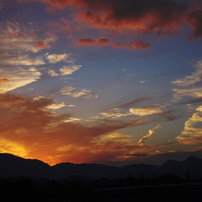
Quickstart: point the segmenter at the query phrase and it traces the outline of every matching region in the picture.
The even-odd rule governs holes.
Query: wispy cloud
[[[43,59],[43,57],[39,56],[35,58],[30,58],[30,56],[28,55],[21,55],[17,57],[10,57],[6,59],[2,60],[0,60],[1,64],[5,65],[9,65],[24,66],[37,66],[44,65],[45,63]]]
[[[202,61],[198,61],[194,66],[194,68],[197,70],[191,74],[193,75],[187,76],[183,79],[176,80],[171,82],[173,84],[180,86],[189,86],[194,84],[200,81],[201,81],[202,75]]]
[[[150,138],[152,134],[155,133],[156,129],[162,128],[161,127],[161,125],[158,125],[152,129],[149,130],[147,135],[146,135],[138,141],[138,144],[142,146],[144,145],[145,140],[149,138],[149,136]]]
[[[98,114],[98,118],[113,118],[111,119],[116,118],[126,117],[132,115],[132,113],[127,113],[113,112],[103,112]]]
[[[154,98],[154,96],[149,96],[145,97],[139,98],[129,102],[125,103],[121,105],[116,106],[115,108],[121,108],[122,109],[134,107],[135,105],[140,104],[144,102],[148,101]]]
[[[202,106],[200,106],[196,108],[196,112],[184,123],[184,130],[180,133],[182,134],[176,137],[176,139],[181,142],[179,143],[188,144],[201,144],[202,140],[202,130],[201,126],[202,120]]]
[[[201,98],[202,96],[202,88],[200,87],[191,86],[194,84],[201,81],[202,79],[202,61],[197,61],[195,65],[192,66],[197,70],[191,74],[192,75],[187,76],[183,79],[179,79],[171,82],[173,84],[183,87],[187,86],[189,88],[176,88],[172,89],[174,92],[174,101],[178,101],[183,97],[193,97],[197,99]]]
[[[174,92],[174,101],[178,101],[179,100],[183,97],[193,97],[198,98],[202,97],[202,87],[193,87],[195,88],[183,89],[172,89]]]
[[[19,50],[23,53],[31,52],[36,53],[44,49],[47,49],[51,47],[51,43],[57,40],[57,37],[53,34],[49,32],[43,32],[43,34],[39,32],[38,33],[38,28],[37,28],[31,23],[30,23],[25,26],[24,26],[18,22],[14,21],[4,21],[6,22],[1,22],[0,31],[0,41],[1,45],[0,49],[12,53]]]
[[[28,69],[20,68],[11,69],[5,70],[7,69],[2,70],[1,73],[2,78],[0,84],[0,93],[5,93],[12,90],[16,89],[23,86],[27,85],[40,79],[41,75],[41,73],[34,67]]]
[[[66,122],[74,122],[82,120],[79,118],[74,118],[70,117],[69,119],[63,121]]]
[[[76,88],[70,85],[68,85],[66,86],[62,88],[61,87],[60,93],[63,95],[68,95],[75,98],[81,97],[84,98],[91,98],[91,95],[96,94],[96,92],[85,89],[81,89],[80,91],[76,91],[75,92]]]

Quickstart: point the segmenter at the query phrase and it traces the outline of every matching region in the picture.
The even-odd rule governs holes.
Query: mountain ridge
[[[76,164],[68,162],[61,163],[51,166],[39,160],[35,159],[27,159],[10,154],[4,153],[0,153],[0,177],[3,178],[12,177],[27,176],[33,178],[39,178],[58,179],[60,180],[72,177],[83,177],[92,179],[109,178],[116,178],[122,176],[122,177],[133,176],[137,178],[141,178],[143,177],[148,178],[152,178],[160,176],[168,173],[176,175],[183,178],[188,178],[197,179],[202,178],[202,159],[194,156],[189,157],[183,161],[168,160],[163,164],[161,166],[148,164],[135,164],[127,165],[122,167],[110,166],[99,164],[92,163],[90,164],[84,163],[80,164]]]

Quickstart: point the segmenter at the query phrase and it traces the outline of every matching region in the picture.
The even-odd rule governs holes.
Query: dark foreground
[[[171,183],[165,180],[159,181],[160,180],[152,181],[138,180],[132,177],[111,180],[107,179],[93,180],[78,178],[74,178],[58,181],[54,180],[40,179],[36,180],[25,177],[21,177],[15,178],[0,179],[0,189],[1,197],[4,202],[19,201],[29,201],[38,202],[42,201],[47,202],[78,202],[82,201],[103,202],[116,202],[139,201],[153,201],[157,202],[178,201],[191,201],[189,202],[201,201],[202,185],[201,181],[189,181]]]

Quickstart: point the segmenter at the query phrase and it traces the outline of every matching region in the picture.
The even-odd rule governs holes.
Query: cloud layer
[[[193,29],[193,33],[187,38],[191,39],[195,39],[202,36],[201,26],[200,26],[202,17],[200,4],[196,5],[196,1],[194,5],[189,5],[185,3],[179,3],[173,0],[164,0],[163,2],[160,0],[135,0],[137,1],[129,0],[128,1],[122,0],[99,0],[95,1],[87,0],[65,0],[61,1],[43,0],[36,0],[46,3],[48,6],[47,11],[55,11],[58,9],[62,10],[66,7],[70,7],[71,6],[77,9],[81,9],[77,16],[77,20],[85,22],[94,27],[118,30],[129,29],[136,31],[154,32],[158,34],[169,35],[176,34],[179,30],[183,22],[186,22]]]
[[[32,98],[8,94],[0,94],[0,107],[2,114],[0,118],[1,136],[0,138],[4,144],[2,144],[1,151],[17,154],[20,156],[40,159],[51,164],[63,161],[83,162],[105,160],[114,160],[125,157],[126,153],[145,150],[150,150],[151,148],[146,146],[141,148],[139,145],[132,143],[131,136],[124,135],[116,132],[116,130],[143,125],[149,122],[146,120],[136,119],[125,121],[101,121],[95,125],[83,125],[73,122],[77,119],[68,114],[58,115],[56,116],[48,109],[53,108],[64,107],[63,103],[54,106],[54,100],[42,97],[32,99]]]

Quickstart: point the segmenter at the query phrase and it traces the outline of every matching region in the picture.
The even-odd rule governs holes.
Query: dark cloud
[[[192,28],[194,30],[191,36],[187,37],[187,38],[191,40],[199,38],[202,36],[202,9],[199,9],[191,13],[187,16],[187,22]]]
[[[146,0],[141,0],[136,1],[130,0],[125,1],[123,0],[116,0],[106,1],[108,0],[100,1],[93,1],[84,0],[86,6],[91,10],[81,13],[80,14],[80,18],[85,21],[94,26],[105,28],[121,29],[125,28],[136,29],[134,30],[153,31],[159,34],[167,34],[169,35],[176,32],[176,30],[180,24],[187,6],[183,4],[178,4],[171,0],[164,0],[166,1],[156,0],[152,1]],[[102,13],[103,14],[98,14],[98,11]]]
[[[155,97],[153,96],[146,96],[148,97],[144,97],[136,99],[130,102],[128,102],[124,104],[116,106],[115,108],[122,108],[120,109],[130,108],[136,106],[136,105],[152,99]]]
[[[193,99],[192,99],[185,102],[180,103],[177,105],[185,104],[189,104],[198,103],[202,102],[202,97],[197,98]]]
[[[179,117],[176,116],[171,113],[175,112],[172,110],[164,112],[163,112],[158,115],[162,115],[165,119],[167,121],[173,121],[178,119]]]
[[[107,45],[111,42],[107,39],[105,38],[100,38],[98,41],[98,44],[101,45]]]
[[[184,22],[188,23],[193,30],[193,34],[187,38],[192,39],[196,39],[202,36],[201,24],[202,18],[201,10],[201,6],[199,1],[193,1],[188,4],[187,2],[183,1],[183,2],[172,0],[114,0],[59,0],[55,1],[51,0],[31,0],[34,1],[40,1],[45,3],[49,6],[46,10],[54,12],[58,9],[61,10],[71,6],[80,10],[76,19],[87,23],[95,27],[111,29],[120,31],[124,29],[130,29],[138,31],[154,32],[161,35],[170,35],[178,33],[183,23]],[[22,1],[29,1],[27,0],[19,0]]]

